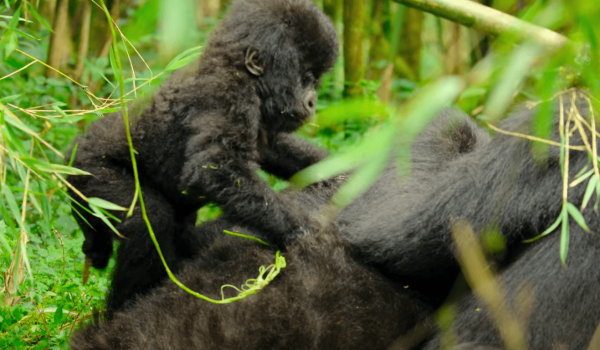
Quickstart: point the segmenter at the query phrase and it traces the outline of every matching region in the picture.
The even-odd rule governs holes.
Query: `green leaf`
[[[83,115],[73,115],[75,116],[61,117],[54,117],[53,120],[53,124],[61,124],[74,123],[79,121],[85,118]]]
[[[563,212],[567,212],[564,209],[563,210],[559,216],[553,224],[547,229],[539,235],[534,237],[530,239],[524,240],[525,243],[531,243],[554,231],[562,221],[563,216]]]
[[[15,29],[15,33],[16,33],[24,37],[32,40],[41,41],[42,39],[28,33],[22,31],[18,29]]]
[[[442,108],[447,107],[458,97],[464,86],[463,80],[459,77],[451,76],[439,80],[426,86],[421,90],[402,107],[398,114],[393,118],[403,138],[411,140],[420,134],[423,129],[427,126]]]
[[[598,178],[594,175],[589,181],[584,195],[581,207],[581,210],[584,210],[588,203],[597,186]]]
[[[18,24],[20,19],[21,6],[20,5],[14,13],[9,23],[8,28],[9,31],[14,31]]]
[[[164,70],[167,72],[174,71],[187,65],[193,61],[197,60],[202,54],[203,53],[197,53],[184,58],[175,63],[169,67]]]
[[[52,105],[52,109],[56,111],[58,113],[63,117],[68,118],[68,116],[62,109],[55,105]]]
[[[17,48],[18,44],[18,40],[16,34],[13,32],[7,32],[6,37],[5,35],[6,39],[2,41],[5,44],[4,49],[5,52],[4,57],[7,57],[11,55],[13,51]]]
[[[260,239],[253,236],[243,234],[230,231],[226,230],[223,230],[223,232],[229,235],[233,236],[247,239],[255,241],[263,245],[268,246],[270,245]]]
[[[90,173],[79,169],[64,165],[53,164],[37,159],[26,156],[22,156],[24,157],[20,157],[21,161],[33,169],[42,172],[54,173],[53,172],[71,175],[91,175]]]
[[[63,315],[63,308],[60,306],[59,305],[54,313],[54,324],[60,324],[62,323]]]
[[[2,187],[2,191],[10,209],[15,220],[19,225],[20,229],[21,227],[20,219],[21,215],[19,211],[18,205],[12,192],[9,187],[5,184],[2,184],[1,187]]]
[[[568,252],[569,246],[569,233],[568,216],[566,215],[567,211],[563,210],[563,215],[561,232],[560,247],[560,256],[561,262],[565,267],[566,265],[566,260]]]
[[[4,221],[2,221],[4,220],[0,221],[0,242],[1,246],[8,255],[10,255],[10,256],[12,260],[13,255],[12,253],[12,249],[5,237],[6,237],[6,225]]]
[[[569,186],[570,187],[574,187],[576,186],[592,175],[594,172],[593,168],[592,170],[587,171],[585,174],[578,176],[574,176],[574,182],[573,180]]]
[[[78,147],[78,143],[76,143],[73,148],[72,153],[70,159],[68,163],[68,166],[71,167],[74,161]]]
[[[339,104],[329,106],[323,110],[318,112],[316,121],[315,122],[320,128],[333,125],[346,120],[360,119],[377,115],[387,115],[386,105],[376,100],[364,99],[355,99],[353,100],[344,100]]]
[[[23,95],[21,94],[15,94],[13,95],[7,96],[0,99],[0,103],[5,103],[3,104],[9,103],[17,99]]]
[[[485,105],[484,113],[488,122],[495,124],[504,114],[513,99],[514,94],[517,92],[526,76],[531,72],[531,67],[535,61],[543,51],[539,46],[533,43],[526,43],[517,48],[512,54],[508,63],[501,74],[501,78],[491,91]]]
[[[111,69],[112,67],[114,77],[118,80],[120,76],[122,76],[117,66],[115,55],[113,48],[113,46],[111,46],[110,49],[110,54],[109,54]]]
[[[571,216],[584,231],[589,232],[587,233],[591,232],[587,225],[586,226],[585,220],[583,216],[579,210],[572,204],[567,202],[566,205],[567,210]]]
[[[597,196],[596,201],[594,206],[594,210],[597,214],[598,210],[598,206],[600,202],[600,181],[597,181],[596,184],[596,190]]]
[[[195,58],[199,57],[202,53],[197,51],[202,50],[202,46],[198,46],[186,50],[176,56],[169,62],[165,68],[167,72],[175,70],[182,67],[186,64],[192,60],[187,60],[185,64],[181,64],[180,61],[191,57]]]
[[[564,176],[564,168],[565,150],[565,141],[566,141],[564,137],[561,137],[561,142],[559,154],[559,162],[561,171],[561,175]]]
[[[96,206],[89,203],[88,203],[93,212],[95,216],[99,218],[117,235],[122,238],[126,238],[118,232],[114,226],[103,212]]]
[[[88,198],[88,205],[109,210],[125,211],[129,210],[128,209],[115,204],[100,198],[94,197],[90,198]]]
[[[353,169],[365,162],[367,162],[379,152],[386,152],[391,145],[395,131],[391,125],[385,124],[378,130],[366,136],[355,146],[345,151],[339,153],[311,166],[296,174],[291,178],[289,182],[298,188],[302,188],[312,183],[327,179]]]
[[[586,176],[587,178],[590,174],[591,175],[590,171],[588,171],[588,169],[591,163],[591,159],[588,158],[588,164],[577,173],[574,177],[574,179],[578,179],[582,176]],[[588,174],[589,172],[589,175]],[[586,175],[583,175],[584,174]]]
[[[29,11],[38,22],[39,23],[51,32],[53,32],[51,25],[36,11],[34,6],[29,2]]]
[[[5,202],[4,204],[3,196],[0,196],[0,214],[1,214],[3,218],[5,223],[6,223],[13,234],[13,239],[18,239],[19,233],[14,223],[14,219],[15,219],[14,215],[11,217],[6,209]],[[11,251],[11,257],[12,255],[12,248]]]
[[[338,191],[334,196],[331,201],[337,208],[344,208],[365,191],[376,181],[379,176],[385,169],[389,161],[390,148],[387,148],[387,152],[383,152],[377,155],[370,161],[364,164],[352,174],[350,178]]]

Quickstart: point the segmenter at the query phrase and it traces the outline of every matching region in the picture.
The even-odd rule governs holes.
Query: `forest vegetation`
[[[0,349],[64,349],[73,330],[92,319],[95,310],[102,310],[114,260],[105,271],[91,269],[84,279],[83,236],[71,214],[66,175],[79,173],[70,166],[72,143],[91,123],[128,104],[140,109],[156,89],[174,71],[200,58],[208,34],[228,7],[227,0],[0,0]],[[586,88],[597,111],[600,92],[600,1],[580,0],[315,0],[336,26],[340,40],[340,56],[333,70],[321,80],[316,118],[300,129],[299,135],[328,149],[333,156],[295,178],[298,183],[308,183],[355,168],[349,181],[336,196],[337,203],[348,203],[370,185],[388,162],[390,148],[397,149],[398,162],[407,162],[411,142],[440,108],[455,104],[492,133],[503,132],[494,126],[519,102],[531,101],[540,105],[534,137],[547,140],[549,131],[543,127],[553,111],[549,100],[558,93],[573,87]],[[112,204],[92,198],[89,204],[94,212],[106,218]],[[200,210],[199,223],[218,215],[219,208],[211,205]],[[260,174],[277,190],[287,187],[286,183],[264,173]],[[536,146],[541,158],[551,145],[539,141]],[[560,253],[564,261],[569,251],[564,246]],[[113,20],[110,26],[104,8]]]

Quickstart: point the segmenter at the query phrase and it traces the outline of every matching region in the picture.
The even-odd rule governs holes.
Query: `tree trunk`
[[[56,0],[48,0],[43,2],[42,10],[39,14],[45,15],[49,22],[49,23],[53,23],[55,15],[56,5]]]
[[[362,95],[363,91],[361,84],[364,78],[365,68],[365,61],[363,51],[364,11],[364,4],[363,0],[344,0],[344,9],[343,13],[344,19],[344,31],[343,29],[344,45],[343,51],[344,57],[344,69],[346,86],[343,94],[350,97]]]
[[[368,56],[369,59],[367,75],[366,75],[368,79],[378,79],[386,68],[388,64],[387,60],[390,56],[390,52],[391,46],[388,37],[390,25],[389,20],[390,12],[389,5],[389,1],[385,0],[376,0],[373,6],[373,10],[370,22],[370,41],[371,43]]]
[[[422,44],[421,34],[423,26],[424,16],[423,12],[411,8],[407,8],[404,15],[403,28],[402,32],[403,34],[401,42],[399,46],[399,53],[402,58],[412,73],[413,78],[418,81],[420,76],[420,55]]]
[[[68,14],[69,6],[69,0],[58,0],[53,28],[53,32],[50,41],[47,64],[56,69],[60,70],[64,67],[71,55],[71,43],[69,29],[69,18]],[[50,78],[54,78],[58,77],[58,73],[51,69],[46,68],[45,75]]]
[[[90,1],[84,1],[83,6],[81,26],[77,57],[77,61],[73,75],[73,78],[77,81],[80,79],[83,72],[84,66],[84,58],[86,58],[88,52],[90,35],[91,23],[92,5]]]
[[[450,22],[448,28],[449,26],[449,38],[447,47],[446,58],[447,65],[446,72],[450,74],[455,74],[459,75],[463,73],[464,69],[464,60],[462,46],[461,26],[456,23]]]

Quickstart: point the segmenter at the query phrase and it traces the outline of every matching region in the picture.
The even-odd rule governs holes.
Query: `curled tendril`
[[[222,302],[228,302],[240,300],[250,295],[259,293],[264,288],[280,273],[281,269],[286,268],[286,259],[282,256],[280,256],[280,251],[276,251],[275,263],[265,267],[264,265],[259,268],[259,276],[254,279],[249,279],[239,288],[233,285],[227,284],[221,287]],[[225,298],[224,293],[224,287],[234,288],[239,294],[235,297],[229,298]]]

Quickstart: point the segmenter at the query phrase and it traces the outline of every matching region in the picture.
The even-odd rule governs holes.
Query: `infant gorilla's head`
[[[338,41],[336,31],[328,17],[321,12],[313,2],[305,0],[239,0],[233,4],[228,15],[222,20],[210,39],[205,51],[206,64],[236,68],[239,73],[252,75],[256,93],[261,101],[261,116],[270,131],[294,131],[315,112],[317,96],[315,89],[322,74],[332,67],[337,57],[338,49]]]

